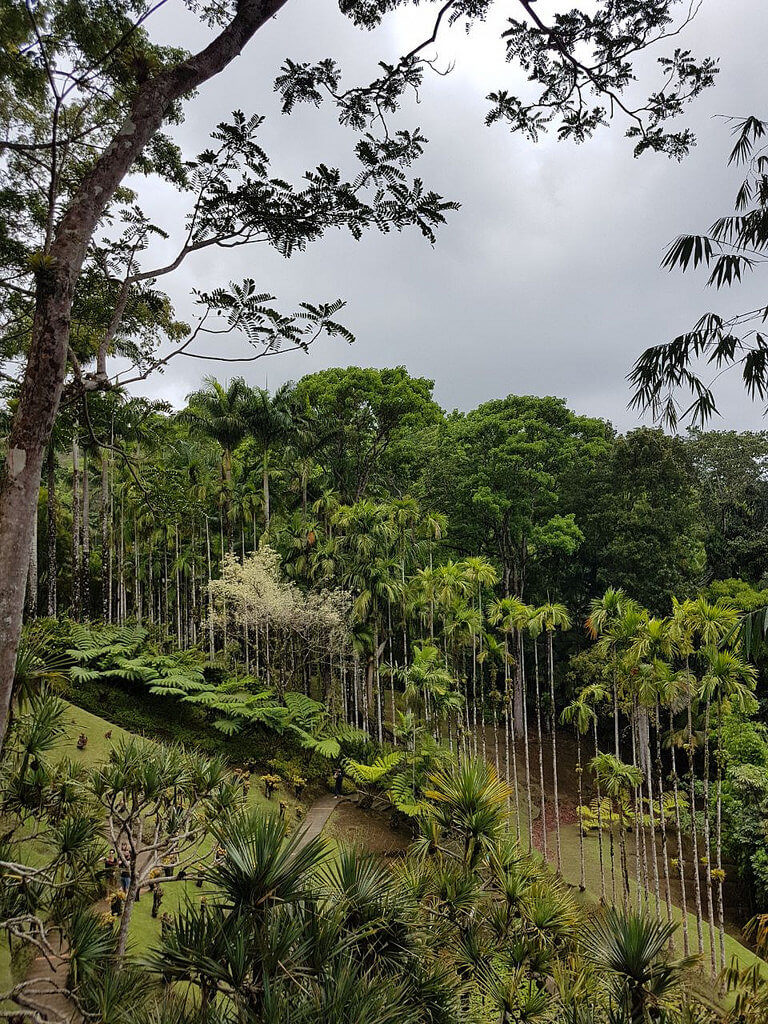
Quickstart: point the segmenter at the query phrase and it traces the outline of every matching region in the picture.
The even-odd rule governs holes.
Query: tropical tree
[[[643,775],[638,767],[622,762],[612,754],[600,753],[591,760],[590,765],[602,788],[611,801],[611,846],[613,851],[613,822],[617,824],[620,847],[620,859],[623,884],[623,904],[626,911],[628,907],[630,889],[626,847],[626,818],[625,803],[629,793],[639,785]]]
[[[265,532],[269,532],[271,511],[270,498],[270,459],[275,448],[279,445],[285,445],[290,439],[294,427],[293,409],[294,385],[290,382],[284,384],[271,396],[267,389],[251,388],[246,396],[242,413],[247,435],[255,444],[261,461],[264,525]]]
[[[645,1024],[660,1017],[666,1009],[672,1009],[682,992],[687,974],[698,962],[697,957],[686,957],[674,960],[669,958],[668,948],[675,926],[668,922],[661,922],[646,913],[637,914],[608,907],[587,926],[583,939],[583,949],[588,960],[615,979],[615,990],[609,997],[611,1009],[630,1024]]]
[[[529,628],[535,634],[542,630],[546,632],[547,640],[548,670],[550,705],[550,727],[552,750],[554,807],[555,811],[557,870],[558,874],[562,874],[562,860],[558,780],[557,751],[557,716],[555,696],[553,634],[556,629],[566,630],[571,627],[571,620],[565,605],[548,603],[533,611]]]

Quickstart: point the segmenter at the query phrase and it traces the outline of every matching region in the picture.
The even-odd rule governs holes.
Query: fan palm
[[[632,913],[609,908],[590,922],[583,934],[582,944],[585,957],[599,970],[607,972],[614,980],[614,1002],[628,1024],[650,1024],[680,994],[686,975],[699,961],[697,957],[686,957],[674,960],[668,957],[668,944],[676,926],[668,922],[662,922],[645,913]]]

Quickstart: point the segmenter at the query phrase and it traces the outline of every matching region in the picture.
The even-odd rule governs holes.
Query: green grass
[[[108,758],[111,751],[121,740],[128,740],[133,734],[75,705],[69,704],[65,720],[66,730],[50,754],[52,762],[64,757],[91,769]],[[292,788],[287,784],[280,785],[269,800],[265,797],[259,775],[254,773],[247,799],[247,806],[265,813],[279,813],[279,801],[286,803],[286,817],[293,828],[305,817],[306,805],[294,795]],[[151,917],[152,899],[151,894],[144,892],[134,909],[130,929],[131,948],[139,954],[148,950],[156,943],[160,933],[160,920]],[[197,901],[206,890],[197,887],[194,882],[183,881],[164,884],[161,912],[175,913],[189,899]],[[43,864],[49,852],[44,844],[34,839],[22,844],[20,856],[29,864]],[[10,988],[14,981],[10,954],[6,940],[0,943],[0,991]],[[77,749],[77,742],[81,732],[89,740],[83,750]],[[209,840],[200,855],[210,851],[211,842]]]

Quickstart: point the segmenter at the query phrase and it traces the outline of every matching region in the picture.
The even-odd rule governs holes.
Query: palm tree
[[[230,550],[233,542],[233,524],[231,514],[232,476],[232,453],[246,435],[248,407],[251,391],[243,378],[234,378],[226,387],[213,377],[204,377],[204,387],[187,396],[188,407],[180,414],[180,418],[201,434],[217,443],[221,449],[221,470],[223,486],[224,513]]]
[[[596,683],[585,688],[581,693],[579,699],[592,710],[592,725],[594,749],[594,757],[598,756],[600,752],[599,747],[597,706],[607,700],[609,696],[605,689],[600,685]],[[599,861],[601,892],[601,904],[606,905],[606,895],[603,846],[602,794],[599,776],[595,775],[596,793]],[[612,881],[612,896],[615,903],[615,875],[613,858],[611,867]]]
[[[465,568],[470,581],[473,606],[477,608],[481,621],[483,616],[483,587],[493,587],[498,581],[498,574],[494,566],[484,557],[478,556],[464,559]],[[478,726],[477,699],[477,688],[478,644],[477,636],[473,640],[473,666],[472,670],[473,706],[474,754],[478,756],[477,737]],[[480,677],[480,722],[482,745],[482,756],[486,756],[485,715],[485,706],[482,671]],[[480,650],[482,653],[483,630],[478,633]]]
[[[696,900],[699,952],[703,953],[703,918],[695,803],[694,743],[693,722],[693,700],[699,688],[698,683],[690,668],[691,656],[697,657],[709,647],[717,646],[724,637],[732,635],[738,621],[738,612],[729,603],[719,600],[713,603],[703,598],[681,602],[673,601],[673,623],[677,651],[684,657],[688,685],[686,690],[687,726],[687,747],[690,782],[689,796],[691,817],[693,822],[692,837],[694,865],[694,888]],[[703,812],[704,824],[704,857],[706,872],[706,889],[710,945],[710,964],[712,975],[716,974],[714,909],[711,872],[709,785],[709,702],[705,697],[705,723],[703,743],[705,765],[704,774],[705,795]]]
[[[509,784],[509,753],[511,741],[515,798],[519,816],[518,782],[516,760],[516,738],[521,733],[524,741],[528,836],[529,853],[533,847],[533,816],[526,692],[524,669],[519,656],[516,660],[518,676],[514,704],[510,690],[509,664],[512,658],[509,648],[509,637],[514,633],[518,640],[530,617],[530,608],[517,598],[508,597],[499,600],[490,607],[488,617],[490,622],[498,626],[503,632],[505,648],[505,700],[506,718],[505,745],[506,778]],[[518,704],[521,710],[521,722],[516,715]],[[522,698],[517,702],[518,691]]]
[[[668,957],[668,946],[675,927],[672,923],[657,921],[648,914],[607,909],[588,925],[582,940],[585,957],[601,972],[608,972],[616,981],[616,1002],[611,1019],[632,1024],[650,1024],[651,1020],[664,1019],[664,1009],[672,1007],[681,993],[686,973],[698,963],[698,957],[689,957],[673,960]]]
[[[608,588],[602,598],[593,599],[590,604],[590,613],[586,622],[587,628],[593,639],[597,639],[605,634],[622,615],[627,607],[635,605],[622,589]],[[615,641],[611,638],[607,645],[611,652],[614,669],[613,679],[614,751],[616,758],[620,757],[619,712],[618,689],[616,670],[616,654]]]
[[[725,968],[725,943],[723,887],[724,875],[722,864],[722,776],[723,762],[722,739],[722,719],[724,702],[741,710],[748,706],[757,678],[756,669],[745,662],[735,653],[710,646],[704,650],[705,664],[705,673],[701,683],[701,690],[708,707],[714,699],[717,709],[717,730],[718,744],[716,760],[717,764],[716,793],[716,849],[717,853],[716,872],[718,899],[719,961],[718,966],[721,971]],[[704,798],[708,803],[708,792]]]
[[[434,813],[441,826],[448,832],[456,836],[460,844],[462,865],[466,871],[473,871],[493,848],[504,831],[505,817],[504,809],[508,796],[508,786],[498,778],[493,766],[482,760],[465,759],[461,765],[454,764],[432,776],[430,787],[424,795],[436,805]]]
[[[553,637],[555,629],[568,630],[571,626],[571,619],[564,605],[557,603],[548,603],[533,611],[529,629],[534,633],[534,643],[536,633],[542,629],[546,631],[547,638],[548,670],[550,698],[550,725],[552,748],[554,803],[555,813],[557,869],[558,874],[562,874],[562,862],[557,761],[557,722],[555,696],[554,672]]]
[[[258,449],[261,459],[264,523],[265,532],[269,531],[271,514],[270,505],[270,458],[277,445],[286,444],[292,433],[294,423],[292,409],[294,385],[291,381],[282,385],[271,397],[267,389],[257,388],[249,389],[243,412],[248,437],[253,439]]]
[[[579,888],[583,893],[586,888],[584,850],[584,830],[581,812],[583,806],[582,759],[581,737],[587,733],[596,716],[594,711],[589,705],[582,694],[562,711],[561,718],[562,723],[573,725],[577,743],[577,782],[578,788],[580,877]]]
[[[629,878],[626,849],[624,801],[630,792],[639,786],[643,774],[637,766],[624,763],[613,755],[606,753],[601,753],[592,759],[590,766],[601,784],[602,788],[611,801],[611,818],[618,823],[620,848],[620,859],[623,882],[623,903],[626,911],[628,906],[629,890]]]

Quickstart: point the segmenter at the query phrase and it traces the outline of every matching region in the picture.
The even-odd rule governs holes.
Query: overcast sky
[[[181,359],[145,385],[145,393],[179,404],[207,371],[224,378],[241,372],[253,383],[274,385],[332,365],[406,366],[411,373],[434,379],[436,399],[445,407],[467,409],[487,399],[513,393],[563,396],[575,411],[603,416],[624,430],[639,421],[627,408],[626,373],[641,350],[690,327],[703,311],[746,309],[760,304],[759,278],[729,295],[705,290],[705,275],[666,273],[659,265],[666,244],[682,231],[704,230],[715,217],[729,212],[739,173],[726,167],[729,127],[715,115],[767,114],[763,104],[768,13],[762,0],[707,0],[681,42],[695,52],[720,56],[719,83],[698,100],[686,119],[698,133],[698,147],[680,164],[650,153],[636,161],[620,121],[581,147],[545,138],[535,145],[499,126],[484,127],[488,91],[526,87],[505,60],[498,36],[511,6],[499,0],[493,18],[468,37],[459,28],[443,34],[436,50],[439,66],[455,65],[447,77],[428,76],[418,104],[408,103],[395,120],[407,128],[420,127],[431,142],[416,171],[430,187],[463,205],[450,216],[433,248],[414,232],[382,236],[370,232],[359,242],[334,232],[288,262],[265,247],[208,252],[192,258],[166,284],[181,316],[192,316],[191,291],[251,275],[288,310],[299,301],[347,300],[342,319],[358,338],[354,345],[323,339],[308,355],[293,353],[241,367]],[[353,135],[337,126],[332,109],[301,108],[290,117],[281,116],[271,84],[283,59],[339,58],[351,83],[372,78],[377,60],[393,58],[422,38],[433,4],[394,15],[375,33],[359,33],[338,11],[336,0],[290,0],[278,16],[260,31],[236,63],[188,104],[186,122],[176,133],[188,156],[204,148],[209,130],[235,107],[267,116],[262,139],[271,157],[273,174],[294,179],[319,161],[348,167]],[[162,256],[177,245],[187,202],[167,187],[141,186],[146,207],[173,236]],[[176,0],[153,21],[155,37],[192,48],[207,36]],[[735,384],[722,387],[722,427],[762,427],[762,409],[748,404]],[[227,356],[245,352],[245,344],[229,338],[221,346]]]

